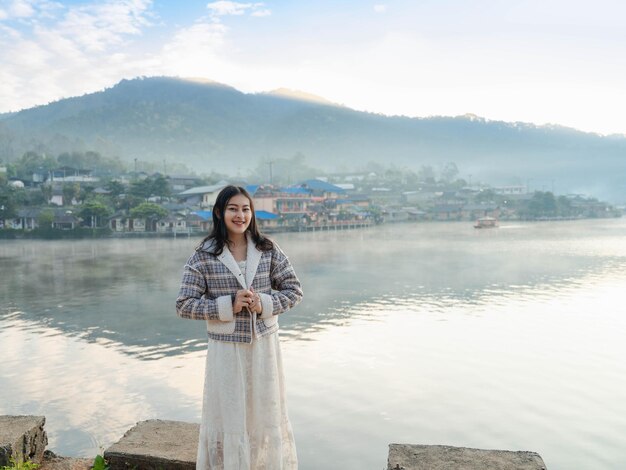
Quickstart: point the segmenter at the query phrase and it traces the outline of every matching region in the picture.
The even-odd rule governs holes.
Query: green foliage
[[[492,190],[490,189],[485,189],[487,190],[482,190],[475,195],[474,198],[474,202],[478,204],[490,202],[495,202],[498,198],[497,194]]]
[[[12,465],[6,466],[0,466],[0,470],[36,470],[40,465],[30,461],[31,460],[20,461],[16,461],[14,457],[10,457],[10,464]]]
[[[127,194],[122,198],[115,198],[115,206],[116,210],[123,210],[128,211],[135,207],[136,207],[145,202],[146,201],[142,198],[131,195]]]
[[[94,460],[92,470],[109,470],[109,466],[102,455],[97,455]]]
[[[53,193],[53,189],[51,184],[45,183],[47,184],[43,184],[40,186],[40,190],[44,199],[45,203],[47,203],[52,199]]]
[[[100,228],[95,228],[77,227],[71,230],[54,229],[50,227],[41,227],[41,226],[33,230],[21,232],[17,238],[42,239],[54,240],[61,239],[74,239],[97,238],[105,238],[111,236],[111,231],[108,227]]]
[[[25,153],[22,157],[15,162],[16,172],[16,176],[20,179],[28,181],[32,180],[33,173],[41,172],[46,173],[53,169],[58,165],[54,158],[31,151]]]
[[[81,190],[79,183],[69,183],[63,185],[62,189],[63,201],[63,205],[71,205],[73,200],[78,200],[80,196]]]
[[[146,199],[152,196],[165,197],[170,196],[170,189],[166,178],[161,175],[157,175],[155,178],[149,177],[132,182],[128,192],[133,196]]]
[[[104,218],[110,216],[112,211],[106,206],[104,202],[98,199],[93,199],[84,204],[78,214],[88,226],[95,228],[101,226]]]
[[[116,197],[125,192],[125,187],[121,182],[112,180],[108,182],[105,187],[109,192],[110,190],[110,196],[115,197]]]
[[[151,190],[152,188],[152,195],[162,197],[166,197],[170,195],[170,190],[169,185],[166,178],[161,175],[157,175],[152,181]]]
[[[117,158],[111,158],[103,157],[100,153],[92,151],[80,152],[74,152],[69,153],[65,152],[60,154],[57,158],[58,166],[66,166],[74,168],[92,170],[97,175],[117,174],[126,171],[125,165]]]
[[[159,219],[164,217],[169,213],[166,209],[154,203],[145,202],[130,210],[130,214],[133,218],[154,219]]]
[[[38,220],[38,224],[40,228],[51,228],[54,218],[54,212],[50,209],[44,209],[39,215]]]
[[[529,203],[528,208],[531,217],[553,217],[557,215],[557,204],[553,193],[547,192],[536,191]]]
[[[7,185],[0,185],[0,219],[7,219],[15,217],[17,210],[18,206],[17,191],[13,188]]]

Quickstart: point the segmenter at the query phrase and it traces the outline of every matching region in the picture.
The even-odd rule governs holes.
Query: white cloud
[[[252,16],[261,17],[272,15],[270,9],[264,8],[264,3],[242,3],[225,0],[220,0],[218,1],[207,4],[207,7],[211,12],[214,17],[227,16],[233,15],[238,16],[243,15],[250,11]]]
[[[64,36],[74,38],[81,45],[90,51],[104,51],[108,46],[121,44],[128,35],[140,35],[143,27],[147,27],[150,23],[146,13],[151,4],[149,0],[128,0],[124,2],[109,2],[102,4],[94,4],[70,10],[63,21],[58,27]]]
[[[38,8],[28,25],[31,30],[23,31],[24,24],[18,29],[0,25],[0,62],[2,66],[2,83],[0,87],[0,112],[19,109],[65,97],[97,90],[111,85],[125,76],[145,75],[144,68],[151,63],[141,58],[125,61],[120,59],[131,38],[140,36],[151,21],[150,0],[126,0],[119,1],[98,2],[65,8],[57,3],[45,1],[32,4]],[[19,6],[23,15],[27,10],[23,3]],[[11,10],[12,16],[21,12],[17,10]]]
[[[210,74],[218,54],[224,43],[224,37],[228,30],[226,26],[220,23],[202,22],[187,28],[180,29],[171,41],[163,47],[159,60],[160,62],[159,71],[175,75],[183,74],[188,75],[197,75]]]
[[[27,18],[32,16],[35,14],[35,10],[32,5],[30,1],[26,0],[14,0],[9,7],[9,11],[11,16],[19,18]]]
[[[387,5],[383,4],[378,4],[374,5],[374,11],[377,13],[385,13],[387,10]]]
[[[252,14],[252,16],[261,17],[270,16],[271,14],[271,10],[267,9],[262,9],[260,10],[254,11]]]
[[[218,1],[207,4],[207,8],[216,16],[236,15],[242,15],[248,10],[254,6],[250,3],[241,3],[223,0]]]

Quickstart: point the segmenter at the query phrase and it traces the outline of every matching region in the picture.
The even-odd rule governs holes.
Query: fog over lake
[[[384,468],[389,443],[439,444],[540,452],[550,470],[626,468],[626,302],[626,219],[542,223],[505,223],[493,230],[475,230],[470,223],[397,224],[352,231],[280,234],[273,237],[289,256],[304,286],[305,301],[280,319],[290,412],[302,470]],[[61,455],[92,457],[121,437],[137,421],[153,418],[200,421],[206,335],[204,323],[177,318],[174,306],[184,264],[199,239],[166,239],[63,241],[0,241],[0,414],[45,414],[50,448]]]

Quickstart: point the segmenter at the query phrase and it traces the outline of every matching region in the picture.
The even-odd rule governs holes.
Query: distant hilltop
[[[154,162],[180,162],[200,172],[214,171],[233,174],[276,158],[289,158],[298,153],[303,154],[311,167],[329,171],[362,169],[370,162],[418,169],[424,165],[438,167],[454,161],[463,174],[482,180],[529,184],[536,188],[556,186],[560,192],[591,193],[613,201],[626,201],[626,136],[603,136],[563,127],[492,121],[470,114],[454,117],[411,118],[359,112],[306,93],[282,89],[267,93],[245,94],[229,86],[210,81],[164,77],[126,79],[104,91],[66,99],[14,113],[0,115],[0,161],[11,161],[29,150],[57,154],[64,152],[93,150],[128,161],[135,159]]]

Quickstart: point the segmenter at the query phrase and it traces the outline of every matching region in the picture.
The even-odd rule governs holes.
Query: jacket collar
[[[229,249],[225,246],[221,254],[216,257],[236,278],[244,289],[248,289],[252,284],[254,278],[262,255],[261,251],[257,249],[251,237],[247,234],[247,249],[246,272],[245,280],[237,263]],[[202,246],[202,250],[206,251],[210,251],[213,245],[212,241],[208,241]]]

